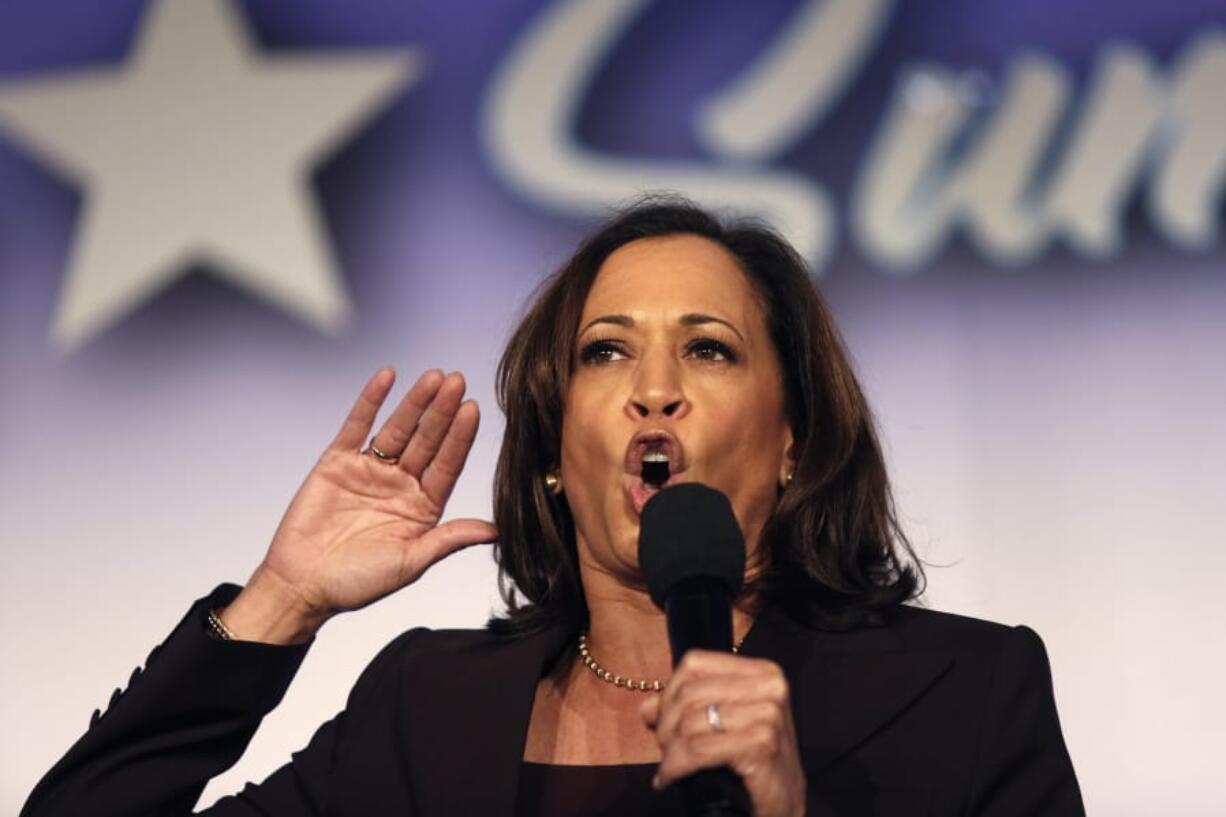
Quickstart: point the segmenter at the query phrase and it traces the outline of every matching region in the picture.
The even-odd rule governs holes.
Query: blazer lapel
[[[793,715],[807,771],[812,775],[826,768],[882,729],[896,716],[920,699],[953,665],[953,655],[940,651],[907,651],[895,632],[888,627],[841,633],[826,632],[804,628],[775,607],[764,609],[742,646],[742,653],[776,660],[784,670],[792,690]]]
[[[404,681],[405,693],[413,697],[414,705],[405,709],[400,733],[407,736],[407,752],[417,812],[424,817],[448,815],[513,815],[522,755],[537,684],[546,667],[573,638],[565,628],[555,628],[536,635],[500,644],[492,639],[466,649],[443,652],[432,658],[428,672],[411,673]]]

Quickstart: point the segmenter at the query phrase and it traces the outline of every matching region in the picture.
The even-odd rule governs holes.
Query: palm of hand
[[[430,563],[424,559],[419,540],[436,526],[442,511],[424,492],[418,478],[360,453],[328,450],[320,460],[295,497],[277,533],[266,565],[317,603],[327,600],[327,607],[353,609],[381,597],[417,579]],[[312,591],[311,586],[319,581],[325,585]]]
[[[377,437],[381,451],[396,452],[401,461],[388,463],[358,451],[391,384],[391,378],[384,369],[368,383],[336,440],[323,454],[291,502],[262,566],[287,584],[311,608],[325,614],[362,607],[416,580],[431,564],[459,548],[494,538],[493,525],[477,520],[458,520],[439,526],[439,519],[475,436],[478,420],[475,403],[461,403],[464,387],[462,377],[427,371],[400,403]]]

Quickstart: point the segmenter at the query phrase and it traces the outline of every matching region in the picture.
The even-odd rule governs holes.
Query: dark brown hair
[[[507,615],[490,621],[493,630],[515,636],[560,623],[578,629],[587,621],[587,610],[580,581],[573,520],[565,499],[548,494],[542,476],[559,462],[564,400],[573,363],[575,338],[585,300],[605,259],[621,246],[637,239],[683,234],[697,235],[718,243],[733,255],[759,295],[783,376],[787,414],[793,434],[794,475],[762,533],[763,568],[745,591],[779,604],[816,626],[839,628],[878,624],[889,610],[921,593],[923,571],[898,523],[874,422],[828,308],[812,282],[805,262],[781,236],[754,222],[723,223],[685,198],[651,196],[623,210],[582,243],[575,254],[543,284],[507,346],[497,371],[497,395],[507,422],[494,482],[494,516],[501,538],[495,550]]]

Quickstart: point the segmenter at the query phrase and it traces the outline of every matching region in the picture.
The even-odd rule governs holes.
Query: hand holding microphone
[[[665,610],[675,669],[664,691],[643,703],[643,715],[661,745],[662,755],[656,783],[663,787],[680,781],[693,815],[803,816],[806,786],[793,719],[787,681],[777,663],[732,654],[731,606],[743,583],[745,552],[744,541],[727,498],[717,490],[695,483],[685,483],[662,490],[644,506],[639,543],[639,562],[654,602]]]

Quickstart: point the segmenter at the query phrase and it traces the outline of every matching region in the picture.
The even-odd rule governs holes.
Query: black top
[[[764,608],[742,644],[741,654],[775,661],[788,680],[811,817],[1085,817],[1080,792],[1060,730],[1045,649],[1032,630],[903,606],[883,626],[839,633],[813,629],[776,608]],[[537,684],[552,664],[572,646],[578,633],[561,627],[512,640],[483,630],[410,630],[389,643],[362,672],[342,712],[319,728],[306,746],[272,775],[205,810],[209,817],[516,817],[518,796],[530,797],[523,754]],[[207,609],[229,604],[240,588],[227,584],[197,603],[159,649],[31,793],[21,817],[189,816],[207,782],[236,763],[266,713],[278,704],[308,648],[210,639],[205,624]],[[544,780],[535,785],[545,807],[567,787]],[[643,788],[614,782],[627,798]]]
[[[675,791],[656,792],[650,784],[658,764],[598,765],[560,765],[525,762],[521,766],[516,806],[516,817],[620,817],[624,815],[683,816],[684,812]]]

